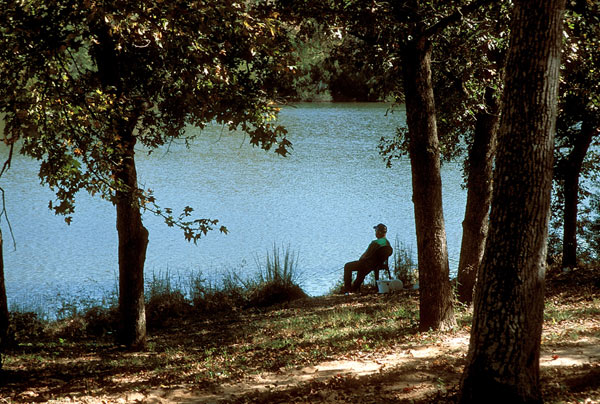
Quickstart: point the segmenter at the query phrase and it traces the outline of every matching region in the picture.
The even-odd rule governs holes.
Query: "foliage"
[[[411,288],[414,284],[418,282],[418,269],[416,264],[413,259],[413,254],[412,249],[399,241],[398,236],[394,241],[394,245],[392,258],[393,264],[394,277],[402,281],[404,288]]]
[[[306,293],[298,285],[271,281],[272,282],[263,283],[252,289],[249,293],[247,307],[267,307],[282,303],[287,303],[291,301],[307,297]]]
[[[508,18],[509,11],[505,4],[498,4],[493,7],[485,7],[461,18],[460,23],[450,26],[432,43],[434,60],[432,69],[436,110],[437,114],[436,120],[440,142],[441,156],[445,162],[465,157],[473,142],[472,136],[474,132],[477,114],[486,108],[485,95],[486,88],[491,87],[500,95],[502,86],[501,81],[504,55],[508,44]],[[389,168],[394,161],[408,155],[408,127],[398,127],[394,137],[381,139],[379,146],[380,153]],[[468,159],[464,159],[464,172],[468,173]]]
[[[272,253],[267,252],[264,266],[257,260],[258,271],[257,276],[257,280],[250,289],[248,295],[248,306],[253,307],[263,307],[298,299],[306,296],[298,284],[300,273],[298,267],[298,255],[293,252],[289,247],[280,249],[274,243]]]
[[[300,286],[301,271],[298,267],[298,256],[288,247],[279,247],[274,244],[271,252],[267,252],[263,261],[257,257],[256,262],[257,269],[255,273],[245,276],[240,274],[243,268],[237,271],[228,271],[224,273],[219,281],[208,281],[199,273],[193,275],[190,279],[191,286],[189,295],[195,310],[200,313],[211,314],[222,312],[236,311],[245,308],[270,306],[306,297],[305,293]]]
[[[190,303],[185,298],[180,291],[172,292],[151,296],[146,303],[146,317],[149,328],[159,328],[163,327],[167,324],[177,320],[190,311],[191,307]]]
[[[332,48],[338,40],[325,26],[313,19],[306,19],[299,23],[291,23],[292,28],[288,30],[292,51],[295,56],[296,63],[292,68],[291,80],[282,84],[284,94],[296,101],[330,101],[331,97],[328,86],[329,72],[323,68],[324,61],[330,54]]]
[[[189,124],[200,128],[213,120],[231,129],[239,128],[249,133],[251,144],[285,155],[290,145],[283,128],[271,122],[277,111],[272,101],[278,91],[274,86],[290,73],[284,56],[288,46],[276,14],[263,2],[241,3],[232,1],[184,2],[83,1],[63,0],[53,2],[1,0],[0,16],[4,22],[0,30],[0,111],[5,117],[4,141],[10,145],[23,138],[22,152],[41,161],[40,178],[56,192],[56,199],[48,206],[70,222],[74,210],[76,193],[81,189],[113,201],[118,189],[134,193],[143,207],[163,216],[168,225],[180,225],[185,231],[186,239],[195,241],[216,223],[206,219],[186,220],[192,209],[186,208],[179,219],[165,208],[161,210],[148,190],[129,189],[115,177],[115,171],[127,156],[124,133],[133,133],[136,142],[150,150],[185,135]]]
[[[291,81],[284,83],[285,93],[294,100],[305,101],[382,101],[398,85],[394,80],[386,81],[388,74],[386,61],[382,59],[383,54],[370,48],[365,42],[351,35],[343,35],[339,26],[330,24],[324,15],[296,18],[284,10],[282,18],[290,20],[289,36],[296,62]]]
[[[103,337],[114,333],[118,327],[118,312],[115,306],[108,307],[108,308],[97,306],[87,309],[83,317],[86,325],[85,328],[86,334],[90,336]]]
[[[16,342],[26,342],[31,340],[38,339],[44,335],[44,322],[38,318],[36,314],[32,312],[12,312],[11,310],[9,317],[9,326],[7,336],[9,344]]]
[[[246,302],[245,292],[247,289],[244,284],[239,281],[239,278],[231,273],[226,273],[223,277],[220,282],[208,282],[202,278],[201,274],[195,274],[192,278],[192,284],[190,296],[195,311],[201,314],[212,315],[224,312],[236,311],[240,308],[245,306]]]
[[[581,259],[597,259],[595,246],[596,224],[599,214],[591,191],[598,176],[598,166],[600,155],[598,151],[600,128],[600,33],[600,5],[596,2],[573,2],[568,4],[569,8],[565,17],[565,27],[564,48],[561,75],[559,106],[556,134],[552,222],[550,238],[550,254],[559,255],[561,251],[564,199],[565,176],[573,169],[572,156],[576,148],[585,142],[585,137],[591,135],[591,145],[586,154],[581,167],[578,195],[580,201],[577,233],[582,242],[581,248],[578,252]]]
[[[352,101],[383,101],[387,95],[391,94],[398,84],[397,81],[389,80],[389,73],[386,67],[384,56],[379,52],[375,51],[360,39],[346,35],[338,41],[336,45],[325,59],[317,72],[326,82],[333,101],[341,102]]]

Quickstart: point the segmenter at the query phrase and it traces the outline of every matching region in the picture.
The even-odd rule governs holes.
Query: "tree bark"
[[[580,136],[577,136],[572,150],[567,157],[564,168],[564,206],[563,229],[563,245],[562,268],[575,268],[577,265],[577,233],[578,213],[579,191],[579,180],[584,159],[591,144],[595,131],[585,120],[581,129]]]
[[[442,203],[442,187],[440,169],[440,156],[431,73],[431,48],[429,40],[425,39],[410,41],[403,51],[404,85],[412,176],[413,199],[417,239],[420,295],[420,330],[445,330],[456,326],[452,301],[452,291],[449,278],[449,266]]]
[[[3,242],[2,233],[0,230],[0,370],[2,370],[2,355],[6,347],[8,331],[9,321],[9,316],[5,283],[4,269],[3,252]]]
[[[116,194],[117,226],[119,245],[118,249],[119,263],[119,305],[121,324],[119,340],[130,349],[139,350],[144,349],[146,344],[146,322],[144,298],[144,265],[148,240],[148,232],[142,223],[139,202],[137,195],[138,190],[136,169],[134,155],[135,137],[128,133],[123,136],[124,157],[120,165],[116,170],[115,175],[120,184]]]
[[[539,375],[539,361],[543,312],[544,285],[553,159],[553,139],[555,128],[564,0],[521,0],[515,2],[499,133],[489,234],[476,288],[473,323],[467,362],[462,381],[460,403],[542,403]]]
[[[458,301],[467,304],[472,304],[473,292],[479,266],[483,257],[488,228],[488,221],[492,192],[493,159],[495,154],[496,136],[499,118],[499,103],[494,89],[487,87],[485,97],[485,110],[480,112],[477,117],[473,144],[469,153],[467,189],[467,200],[463,225],[463,232],[460,257],[457,278]]]

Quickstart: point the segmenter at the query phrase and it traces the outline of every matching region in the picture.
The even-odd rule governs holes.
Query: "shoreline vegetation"
[[[198,274],[185,284],[173,282],[168,275],[152,275],[146,290],[146,313],[149,332],[148,349],[141,353],[128,352],[124,347],[113,345],[118,319],[116,307],[91,307],[84,311],[74,309],[57,321],[42,321],[33,313],[11,312],[11,343],[5,354],[0,395],[2,402],[168,403],[185,401],[203,403],[305,403],[454,402],[468,346],[472,309],[461,305],[456,306],[458,326],[450,332],[418,332],[418,290],[407,289],[391,294],[378,294],[374,284],[363,285],[362,293],[348,296],[332,292],[327,296],[307,297],[298,284],[298,257],[288,248],[274,247],[254,276],[243,279],[229,272],[218,284],[207,282]],[[548,273],[541,367],[544,396],[547,403],[598,403],[600,397],[600,268],[586,267],[566,273],[554,268]],[[409,255],[397,242],[392,264],[397,276],[408,270],[413,277]]]

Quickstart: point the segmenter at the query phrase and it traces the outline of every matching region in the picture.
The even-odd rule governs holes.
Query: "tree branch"
[[[12,143],[10,143],[9,150],[9,154],[0,171],[0,178],[4,173],[4,172],[8,170],[10,168],[12,160],[14,147],[14,142]]]
[[[475,0],[467,5],[459,8],[453,13],[443,18],[435,24],[424,31],[420,37],[421,38],[430,38],[435,35],[436,35],[445,29],[452,24],[460,20],[465,16],[475,11],[480,8],[493,2],[495,0]]]

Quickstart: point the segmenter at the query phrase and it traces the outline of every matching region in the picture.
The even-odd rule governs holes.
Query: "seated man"
[[[344,287],[343,292],[354,292],[358,291],[367,274],[371,271],[376,269],[380,269],[382,262],[387,262],[387,258],[391,255],[392,249],[389,242],[386,238],[387,228],[384,224],[374,225],[376,240],[372,241],[365,252],[361,256],[358,261],[347,262],[344,267]],[[357,271],[357,276],[353,285],[352,283],[352,272]],[[384,251],[379,251],[383,247],[389,247]],[[384,252],[383,257],[381,252]]]

